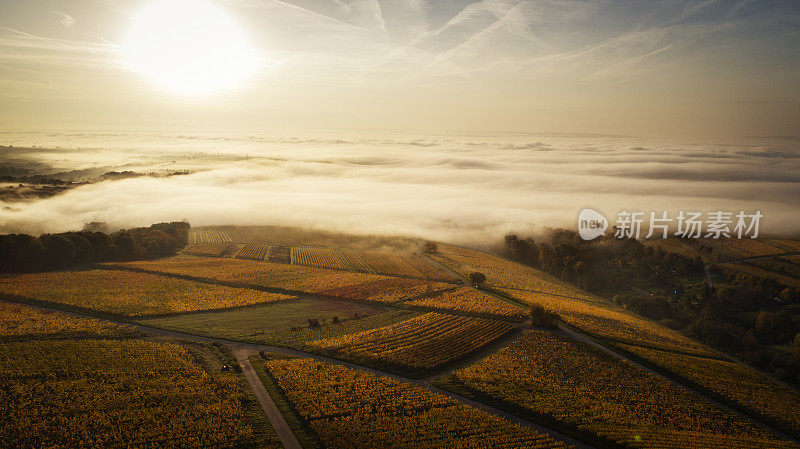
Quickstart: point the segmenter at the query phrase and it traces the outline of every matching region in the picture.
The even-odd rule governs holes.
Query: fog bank
[[[507,231],[530,232],[538,226],[564,226],[574,229],[578,211],[588,206],[604,213],[612,221],[620,210],[637,211],[763,211],[762,233],[800,234],[800,152],[797,139],[743,139],[733,144],[684,144],[619,137],[521,136],[424,136],[417,139],[394,139],[370,137],[315,138],[217,137],[116,134],[54,134],[29,136],[27,140],[84,149],[32,150],[0,150],[1,166],[25,165],[38,173],[75,172],[193,170],[191,175],[161,178],[147,177],[101,182],[72,189],[65,194],[28,203],[0,203],[0,232],[42,233],[80,229],[85,222],[104,221],[121,226],[137,226],[186,218],[194,225],[273,225],[309,227],[354,233],[399,234],[465,243],[497,238]],[[26,135],[17,135],[16,142],[26,142]]]

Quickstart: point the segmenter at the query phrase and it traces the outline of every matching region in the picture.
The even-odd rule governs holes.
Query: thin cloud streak
[[[275,122],[274,129],[399,129],[410,130],[485,129],[489,131],[548,131],[646,135],[667,137],[797,134],[800,112],[775,100],[800,98],[800,55],[797,43],[800,6],[795,2],[777,0],[758,3],[684,0],[672,2],[570,1],[529,1],[495,0],[439,2],[410,1],[236,0],[220,1],[257,51],[257,70],[242,83],[208,99],[200,112],[189,99],[169,95],[128,70],[120,45],[135,13],[147,0],[119,3],[89,0],[62,5],[56,10],[45,0],[0,3],[0,88],[17,100],[0,103],[0,124],[6,129],[33,129],[42,123],[75,126],[66,114],[56,115],[47,108],[38,116],[13,114],[18,109],[41,110],[39,85],[44,79],[61,98],[73,96],[76,100],[61,107],[84,116],[85,126],[115,128],[156,126],[166,122],[195,124],[192,132],[215,125],[223,115],[226,123],[257,123],[256,132]],[[120,107],[122,101],[135,102],[136,106]],[[39,74],[32,85],[27,73]]]

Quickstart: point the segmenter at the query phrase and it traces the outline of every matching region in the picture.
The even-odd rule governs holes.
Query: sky
[[[188,96],[165,90],[132,68],[124,48],[138,13],[159,0],[0,0],[0,131],[58,130],[155,131],[241,133],[296,133],[347,130],[411,134],[438,130],[489,133],[530,132],[717,139],[744,137],[800,136],[800,1],[629,1],[607,0],[516,1],[344,0],[214,0],[224,13],[219,22],[233,23],[251,50],[252,66],[242,81],[210,94]],[[215,23],[208,23],[210,36],[218,32]]]

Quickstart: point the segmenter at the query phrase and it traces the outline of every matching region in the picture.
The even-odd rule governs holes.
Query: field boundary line
[[[281,441],[285,449],[302,449],[302,447],[286,421],[285,418],[268,392],[253,368],[251,363],[248,358],[248,351],[240,348],[232,348],[232,351],[236,358],[242,370],[243,375],[253,391],[258,401]]]
[[[450,392],[421,379],[415,379],[323,355],[289,348],[240,342],[219,338],[202,336],[163,329],[126,321],[91,316],[50,307],[34,305],[28,305],[35,308],[69,314],[73,316],[95,318],[111,323],[127,325],[148,334],[180,340],[222,344],[232,348],[237,348],[276,353],[302,358],[308,358],[361,371],[407,383],[453,399],[465,405],[474,407],[494,416],[549,436],[555,440],[583,449],[591,446],[555,431],[497,408],[456,393]]]
[[[484,319],[488,320],[504,322],[510,324],[520,327],[526,320],[525,318],[519,319],[515,319],[511,317],[500,315],[466,311],[452,310],[427,306],[404,304],[404,301],[396,304],[393,308],[405,310],[411,310],[428,313],[429,312],[433,312],[455,316]]]
[[[516,341],[525,330],[521,328],[517,328],[489,345],[478,352],[468,356],[463,360],[454,362],[448,366],[429,374],[423,378],[424,381],[432,383],[438,378],[446,375],[461,368],[474,364],[487,358]]]
[[[559,323],[558,328],[562,335],[577,341],[586,343],[621,360],[631,364],[678,387],[700,396],[715,405],[746,420],[759,427],[772,433],[780,438],[800,444],[800,440],[794,436],[794,432],[785,432],[775,425],[769,423],[758,413],[736,403],[727,404],[726,401],[717,400],[714,396],[707,393],[705,388],[694,388],[683,377],[659,367],[653,366],[652,368],[626,355],[619,350],[594,339],[582,331]],[[499,295],[479,289],[467,281],[466,286],[501,299]],[[438,265],[457,275],[454,271],[425,255],[430,262]],[[459,279],[466,280],[463,276],[458,275]],[[579,298],[567,297],[574,300]]]
[[[563,325],[559,324],[559,330],[561,335],[586,344],[634,366],[648,373],[701,397],[724,410],[748,421],[753,424],[766,430],[783,439],[800,444],[800,440],[755,416],[756,413],[745,409],[739,405],[735,407],[719,400],[706,393],[704,388],[695,388],[687,384],[687,380],[669,371],[657,366],[651,367],[626,355],[622,350],[609,347],[581,332]]]
[[[789,256],[800,255],[800,251],[789,251],[781,253],[766,255],[757,256],[753,256],[742,258],[723,261],[713,262],[708,263],[707,265],[720,265],[740,263],[751,261],[765,260],[769,259],[778,258]]]
[[[377,271],[366,263],[364,264],[374,271],[351,270],[344,268],[330,267],[311,264],[301,263],[292,259],[290,254],[290,262],[271,261],[266,258],[262,260],[238,258],[233,255],[223,255],[219,256],[204,254],[191,254],[180,250],[177,255],[183,255],[202,258],[221,258],[230,259],[249,260],[257,262],[263,262],[272,263],[310,268],[326,269],[354,273],[370,274],[397,278],[421,280],[454,284],[460,283],[457,279],[432,279],[427,277],[422,273],[418,276],[405,275],[399,274],[393,274]],[[310,247],[324,249],[330,249],[335,251],[343,249],[347,250],[349,248],[344,248],[323,246],[307,246]],[[350,251],[356,252],[360,250],[350,248]],[[418,271],[414,266],[402,261]],[[287,246],[291,249],[300,246]],[[268,245],[271,246],[282,246],[280,245]]]
[[[660,347],[654,344],[649,344],[623,340],[621,339],[603,337],[599,335],[584,331],[580,331],[585,335],[596,340],[606,342],[615,347],[616,344],[620,344],[638,347],[644,349],[648,349],[682,356],[686,356],[715,361],[727,362],[732,363],[733,361],[727,358],[724,354],[719,357],[699,354],[665,347]]]
[[[235,288],[241,288],[267,292],[268,293],[275,293],[296,296],[308,294],[307,292],[285,289],[274,287],[268,287],[255,284],[233,282],[227,281],[168,272],[113,264],[94,265],[98,269],[113,271],[128,271],[186,280],[191,281],[208,284],[225,286]]]
[[[355,363],[382,371],[393,372],[407,378],[424,380],[431,376],[427,374],[427,371],[435,369],[435,373],[448,372],[455,368],[453,367],[473,359],[499,342],[504,342],[509,339],[513,339],[521,333],[522,329],[514,326],[509,323],[501,323],[511,326],[491,342],[482,346],[471,350],[451,360],[444,364],[427,369],[425,368],[406,368],[401,365],[394,365],[389,362],[371,361],[367,360],[359,361],[353,361],[339,356],[338,349],[320,348],[316,353],[352,363]],[[359,332],[360,333],[372,331],[370,330]]]
[[[135,318],[156,318],[196,313],[234,310],[248,307],[261,306],[270,304],[290,302],[305,298],[334,300],[377,307],[404,310],[414,310],[426,312],[438,312],[444,314],[501,321],[517,325],[522,321],[500,315],[488,314],[481,314],[462,311],[438,309],[404,304],[407,300],[400,300],[392,302],[361,300],[308,292],[261,286],[252,284],[238,283],[165,272],[131,267],[112,265],[103,265],[96,268],[111,271],[129,271],[191,281],[213,285],[219,285],[227,287],[260,291],[287,295],[293,298],[219,309],[210,309],[153,315],[142,315]],[[443,291],[455,287],[446,287]]]

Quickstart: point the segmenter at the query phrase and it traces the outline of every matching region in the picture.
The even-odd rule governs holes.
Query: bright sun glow
[[[224,10],[208,0],[155,0],[135,15],[123,51],[130,67],[156,83],[160,88],[172,93],[188,95],[208,94],[237,86],[251,70],[253,61],[252,53],[238,25],[228,16]]]

